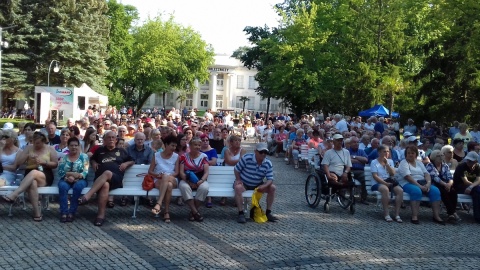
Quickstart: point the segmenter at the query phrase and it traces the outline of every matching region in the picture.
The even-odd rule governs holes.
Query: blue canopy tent
[[[378,104],[373,107],[369,109],[359,112],[359,116],[365,117],[376,116],[389,117],[389,110],[386,108],[381,104]],[[398,118],[400,117],[399,113],[395,112],[392,112],[392,117],[394,118]]]

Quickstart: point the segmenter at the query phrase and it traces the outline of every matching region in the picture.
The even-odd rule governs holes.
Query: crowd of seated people
[[[182,196],[176,202],[180,205],[186,204],[190,209],[189,221],[202,221],[201,206],[213,207],[212,199],[208,197],[208,173],[211,166],[237,166],[246,153],[240,142],[245,139],[245,133],[234,133],[232,117],[227,114],[216,118],[209,111],[202,117],[182,118],[185,114],[173,108],[163,118],[160,113],[154,117],[144,116],[133,117],[127,113],[109,113],[110,117],[95,118],[90,115],[80,119],[68,119],[66,128],[59,130],[55,121],[48,121],[45,128],[36,133],[34,124],[21,124],[17,136],[8,125],[2,132],[2,163],[4,167],[3,177],[10,183],[14,182],[12,174],[22,165],[26,163],[26,173],[17,190],[2,198],[12,204],[21,193],[28,192],[30,200],[34,202],[38,200],[37,187],[57,184],[62,191],[60,221],[65,222],[73,221],[77,206],[87,203],[96,192],[100,208],[94,225],[101,226],[105,220],[106,213],[105,208],[115,207],[114,198],[108,195],[108,191],[122,187],[123,172],[133,164],[150,164],[149,173],[155,176],[155,186],[160,192],[160,197],[146,200],[155,215],[163,213],[163,221],[171,223],[170,202],[173,188],[180,188]],[[329,150],[340,147],[347,150],[353,176],[362,183],[360,201],[368,205],[367,198],[365,167],[369,167],[373,182],[370,188],[381,193],[386,198],[392,191],[396,196],[393,219],[388,212],[389,199],[382,199],[384,220],[402,222],[400,211],[403,191],[410,195],[412,213],[410,222],[418,224],[418,206],[423,195],[428,195],[432,206],[434,222],[445,224],[439,212],[440,201],[447,207],[447,221],[456,223],[460,220],[456,208],[458,194],[480,194],[478,166],[479,138],[478,126],[470,133],[466,124],[455,122],[451,128],[438,127],[434,121],[418,128],[410,118],[402,128],[397,120],[388,121],[381,117],[370,117],[364,123],[361,117],[344,117],[338,114],[324,119],[305,114],[295,121],[282,114],[272,114],[264,119],[246,113],[240,115],[240,122],[245,128],[254,127],[256,139],[267,145],[267,153],[279,159],[282,152],[287,163],[292,162],[295,169],[300,168],[302,158],[307,155],[301,151],[315,149],[321,162]],[[74,191],[75,204],[65,205],[65,193],[71,187]],[[42,221],[41,210],[36,203],[32,203],[34,220]],[[92,187],[87,194],[80,196],[78,189],[88,185]],[[111,163],[106,162],[102,155],[111,153]],[[119,198],[122,206],[128,204],[128,198]],[[226,205],[226,198],[221,198],[220,205]],[[80,169],[86,158],[89,164]],[[274,192],[271,187],[265,187],[265,191]],[[456,173],[457,169],[467,173]],[[192,190],[197,190],[194,198]]]

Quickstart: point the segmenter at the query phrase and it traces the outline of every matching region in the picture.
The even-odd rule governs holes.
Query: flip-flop
[[[401,216],[396,216],[395,219],[396,222],[399,223],[403,223],[403,220],[399,217]]]
[[[43,220],[43,216],[42,215],[38,217],[33,217],[33,220],[36,222],[41,222]]]
[[[94,223],[95,226],[102,226],[105,220],[104,218],[96,218],[95,222]]]
[[[189,221],[195,221],[195,218],[193,212],[190,212],[189,217]]]

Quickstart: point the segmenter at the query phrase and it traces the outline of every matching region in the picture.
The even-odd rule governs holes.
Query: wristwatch
[[[355,154],[354,156],[352,156],[353,159],[357,159],[356,158]]]

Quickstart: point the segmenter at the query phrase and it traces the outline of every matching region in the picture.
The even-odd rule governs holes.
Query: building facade
[[[202,84],[196,83],[196,87],[198,90],[191,94],[187,94],[186,99],[181,105],[178,99],[179,95],[178,91],[173,91],[167,94],[165,104],[163,104],[163,98],[161,94],[154,94],[145,102],[144,108],[163,107],[168,109],[172,107],[179,108],[187,107],[189,109],[196,108],[201,111],[212,109],[212,111],[225,110],[232,110],[240,112],[243,106],[243,102],[239,100],[244,96],[250,98],[245,104],[245,110],[254,111],[265,112],[267,108],[267,99],[263,99],[254,91],[258,87],[258,83],[255,79],[256,69],[249,69],[243,66],[240,60],[224,55],[215,55],[215,64],[209,68],[209,80]],[[281,105],[281,100],[271,99],[270,104],[269,112],[278,112],[286,110]]]

